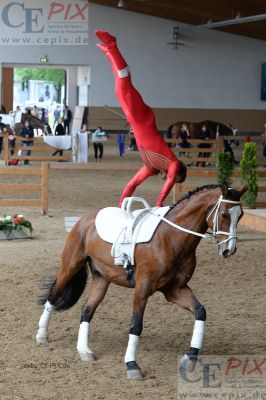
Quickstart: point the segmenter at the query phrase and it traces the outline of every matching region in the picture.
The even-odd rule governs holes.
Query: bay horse
[[[33,129],[41,129],[44,133],[45,131],[45,124],[38,118],[34,116],[29,113],[22,113],[21,117],[21,121],[20,123],[16,123],[15,128],[16,134],[19,135],[23,126],[25,122],[25,121],[29,121],[30,124]]]
[[[227,125],[219,122],[208,120],[204,120],[206,121],[196,122],[180,121],[176,122],[173,124],[175,137],[177,137],[180,135],[178,133],[181,128],[182,125],[185,124],[187,125],[191,140],[192,139],[198,139],[200,130],[201,129],[203,125],[205,125],[210,134],[210,139],[215,139],[218,135],[223,136],[223,135],[228,136],[235,136],[237,131],[237,129],[233,129],[230,125]]]
[[[137,244],[135,254],[134,279],[133,284],[129,283],[123,266],[115,265],[111,252],[112,245],[99,238],[95,225],[96,212],[89,212],[80,219],[72,229],[67,238],[62,254],[60,268],[54,281],[49,286],[48,292],[43,298],[44,310],[39,321],[39,327],[36,339],[38,344],[48,341],[48,325],[53,310],[63,310],[72,307],[78,300],[85,289],[89,266],[92,277],[90,292],[88,299],[82,309],[77,345],[81,360],[86,361],[94,361],[94,355],[89,346],[89,330],[91,321],[98,306],[104,298],[110,283],[125,287],[134,289],[133,311],[129,334],[129,339],[124,361],[127,369],[127,378],[132,379],[142,379],[143,375],[136,361],[137,344],[143,328],[143,317],[148,298],[156,291],[162,292],[167,301],[175,304],[193,313],[195,317],[194,328],[190,348],[181,361],[181,366],[185,371],[194,369],[202,345],[206,315],[205,308],[194,295],[188,284],[196,267],[196,249],[201,239],[206,237],[208,228],[212,230],[210,235],[216,239],[218,256],[227,257],[232,255],[236,252],[237,225],[243,214],[240,198],[248,186],[242,186],[240,190],[229,188],[225,185],[205,185],[190,192],[173,205],[161,220],[155,233],[149,242]]]

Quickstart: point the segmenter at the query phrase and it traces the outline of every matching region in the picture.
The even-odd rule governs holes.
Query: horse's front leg
[[[127,368],[127,379],[142,379],[143,377],[141,370],[136,361],[136,352],[139,339],[142,332],[143,326],[143,317],[148,298],[149,297],[147,285],[142,282],[141,284],[137,281],[135,289],[133,307],[133,314],[131,323],[130,327],[128,344],[124,360]]]
[[[205,324],[206,316],[206,312],[204,306],[198,301],[189,287],[186,285],[181,288],[173,288],[163,291],[167,301],[172,302],[187,310],[191,311],[195,316],[195,320],[192,338],[189,350],[182,358],[180,368],[184,369],[191,372],[194,370],[198,357],[199,350],[201,349],[203,341]]]

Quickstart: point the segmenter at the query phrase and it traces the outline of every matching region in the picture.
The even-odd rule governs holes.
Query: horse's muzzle
[[[233,251],[232,251],[228,249],[226,249],[223,251],[222,252],[220,255],[225,258],[226,258],[234,254],[235,254],[235,253],[237,250],[236,246]]]

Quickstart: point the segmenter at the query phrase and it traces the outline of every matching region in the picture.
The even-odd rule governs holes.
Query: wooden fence
[[[16,192],[22,194],[26,192],[39,193],[41,197],[37,198],[31,198],[0,199],[0,206],[31,206],[40,207],[43,214],[48,214],[49,173],[49,169],[99,170],[120,170],[137,171],[140,167],[140,163],[126,163],[122,165],[121,163],[93,163],[81,164],[69,162],[70,163],[53,163],[43,162],[40,167],[36,168],[30,167],[13,166],[0,168],[0,175],[11,175],[40,176],[40,183],[34,184],[0,183],[0,193],[9,192]],[[173,202],[175,203],[182,193],[195,189],[198,184],[202,184],[202,178],[208,178],[208,183],[217,183],[217,169],[197,168],[194,169],[188,169],[187,180],[182,184],[175,184],[173,192]],[[259,193],[266,193],[266,188],[263,184],[262,178],[266,178],[266,171],[258,170],[259,184]],[[266,201],[257,201],[257,208],[266,208]],[[238,178],[240,177],[240,172],[236,170],[233,174],[233,177]],[[193,182],[189,182],[190,178],[195,178]],[[157,190],[161,190],[159,186]]]
[[[48,210],[48,163],[42,163],[41,167],[35,168],[22,167],[18,167],[0,168],[0,175],[17,176],[30,176],[28,177],[39,176],[39,183],[34,184],[30,184],[4,183],[0,183],[0,189],[1,197],[4,192],[15,192],[16,194],[15,199],[0,199],[0,207],[9,206],[30,206],[41,207],[43,214],[47,214]],[[38,193],[41,195],[37,198],[20,198],[17,196],[23,196],[25,192]]]
[[[0,175],[13,176],[40,176],[40,182],[36,184],[30,184],[4,183],[0,183],[0,191],[1,195],[5,192],[16,192],[16,195],[14,199],[0,199],[0,207],[9,206],[29,206],[40,207],[45,216],[48,212],[49,186],[49,169],[58,170],[66,169],[77,170],[121,170],[136,171],[139,169],[139,163],[127,163],[122,167],[120,163],[91,163],[83,164],[68,162],[70,163],[61,163],[43,162],[40,167],[30,167],[12,166],[0,168]],[[35,198],[18,198],[18,192],[23,197],[23,193],[29,193],[27,192],[39,193],[41,197]]]
[[[58,155],[52,156],[52,153],[57,150],[57,149],[49,145],[44,142],[43,137],[35,137],[28,139],[16,136],[16,140],[15,147],[11,148],[9,146],[8,135],[2,135],[4,140],[3,141],[3,157],[6,165],[13,160],[17,160],[22,161],[27,160],[30,162],[35,161],[39,162],[44,161],[70,161],[72,158],[72,154],[71,150],[63,150],[63,156]],[[33,142],[33,146],[23,146],[22,142]],[[27,156],[25,151],[31,151],[31,155]],[[11,150],[15,152],[11,156]]]
[[[179,139],[166,139],[166,143],[172,144],[172,149],[179,159],[188,165],[192,163],[198,165],[208,162],[208,163],[215,164],[216,162],[217,153],[223,151],[223,137],[218,137],[220,138],[207,140],[193,139],[188,138],[188,142],[193,146],[189,148],[179,148],[175,147],[181,143]],[[208,144],[211,146],[208,148],[201,148],[197,147],[201,144],[205,144],[204,145]],[[207,157],[202,157],[204,153]]]
[[[63,150],[63,156],[57,155],[52,157],[52,154],[56,149],[48,145],[43,141],[43,137],[35,137],[32,139],[26,139],[19,136],[16,137],[16,146],[12,149],[14,153],[12,156],[9,148],[7,135],[2,135],[4,138],[3,154],[6,165],[12,160],[20,160],[18,161],[28,160],[31,162],[65,161],[71,161],[72,157],[71,150]],[[223,141],[225,137],[220,136],[216,139],[208,140],[203,141],[199,139],[192,139],[188,138],[189,143],[194,147],[188,148],[177,148],[176,145],[180,143],[180,139],[164,139],[172,147],[172,151],[176,154],[179,159],[189,166],[192,164],[196,166],[203,166],[205,162],[215,165],[217,156],[217,153],[223,151]],[[117,134],[110,134],[109,139],[104,145],[106,155],[111,147],[117,146]],[[241,145],[233,150],[238,153],[238,157],[244,146],[244,137],[236,137],[240,144]],[[33,145],[27,148],[22,146],[22,141],[34,141]],[[129,147],[130,134],[125,136],[125,148]],[[198,144],[211,144],[211,148],[199,148]],[[258,143],[262,142],[261,137],[255,137],[251,139]],[[261,152],[259,144],[257,147],[257,151],[258,157]],[[227,136],[226,138],[230,140],[237,139],[233,136]],[[31,156],[26,156],[25,154],[27,150],[31,151]],[[202,157],[203,153],[208,154],[208,157]]]

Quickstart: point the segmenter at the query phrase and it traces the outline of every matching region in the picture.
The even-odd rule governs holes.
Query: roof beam
[[[192,25],[189,27],[185,27],[179,29],[183,31],[185,30],[205,28],[209,28],[210,29],[223,27],[231,25],[235,25],[254,22],[266,19],[266,14],[261,14],[257,15],[244,17],[240,17],[232,19],[221,21],[213,22],[209,22],[205,24],[196,25]]]

